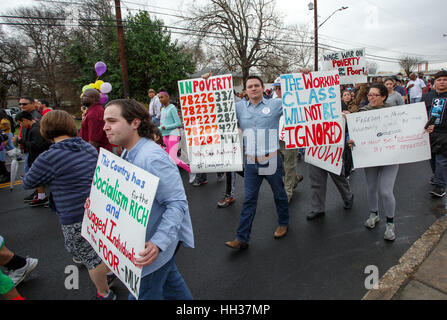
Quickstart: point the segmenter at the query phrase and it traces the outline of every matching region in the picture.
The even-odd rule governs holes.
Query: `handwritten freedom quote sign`
[[[338,70],[340,77],[340,84],[367,83],[367,75],[365,74],[366,66],[365,49],[353,49],[345,51],[332,53],[323,55],[323,62],[322,64],[323,70]]]
[[[355,146],[352,150],[352,155],[355,168],[397,164],[414,162],[426,160],[431,158],[431,152],[429,140],[429,134],[424,131],[424,127],[427,121],[427,115],[424,103],[416,103],[414,104],[384,108],[363,112],[348,114],[347,119],[350,137],[355,142]]]
[[[142,169],[101,148],[92,183],[90,197],[84,215],[82,227],[82,235],[92,246],[106,264],[126,286],[133,295],[138,298],[142,270],[134,265],[138,253],[144,250],[146,230],[159,179]]]
[[[315,147],[330,145],[336,145],[344,143],[344,124],[341,109],[341,104],[339,82],[339,76],[337,71],[326,71],[324,72],[314,72],[307,74],[289,74],[281,75],[281,81],[284,123],[284,140],[287,149]]]
[[[208,172],[219,172],[242,171],[242,150],[240,137],[238,132],[233,89],[232,75],[221,75],[204,79],[200,78],[184,80],[178,82],[186,140],[186,144],[190,161],[190,168],[193,173]]]

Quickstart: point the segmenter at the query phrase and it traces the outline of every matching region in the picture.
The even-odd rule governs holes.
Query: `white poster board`
[[[429,135],[423,128],[427,122],[427,115],[424,103],[415,103],[415,104],[396,106],[363,112],[351,113],[346,116],[347,120],[350,139],[354,141],[355,145],[352,150],[353,163],[355,168],[378,166],[414,162],[426,160],[431,158]]]
[[[305,162],[308,163],[332,173],[339,175],[341,175],[341,172],[343,164],[343,158],[344,144],[340,145],[335,145],[316,147],[310,147],[306,149],[305,158]]]
[[[344,123],[341,110],[340,88],[339,83],[339,76],[337,71],[314,72],[307,74],[289,74],[281,75],[281,81],[283,112],[284,132],[279,134],[284,136],[286,149],[302,148],[323,146],[328,145],[337,145],[344,142]]]
[[[243,160],[242,155],[242,145],[238,131],[232,79],[232,74],[211,77],[207,79],[198,78],[178,81],[180,100],[188,154],[190,168],[192,173],[242,171]]]
[[[101,148],[92,183],[91,192],[84,215],[82,226],[82,235],[92,246],[106,264],[126,286],[133,295],[138,298],[142,269],[135,266],[135,260],[140,252],[144,250],[145,246],[146,227],[150,218],[150,212],[158,185],[159,178],[107,151]]]
[[[340,84],[346,84],[367,83],[367,76],[364,71],[367,71],[365,53],[364,47],[359,49],[353,49],[345,51],[330,53],[323,55],[323,59],[322,66],[323,70],[338,70],[340,77]]]

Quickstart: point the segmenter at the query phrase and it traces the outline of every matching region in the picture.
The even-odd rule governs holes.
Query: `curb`
[[[372,289],[366,293],[362,300],[391,300],[396,294],[402,286],[406,284],[407,280],[412,277],[417,268],[422,264],[425,259],[439,242],[442,236],[447,229],[447,216],[443,216],[433,223],[429,228],[406,252],[399,260],[399,263],[388,270],[379,281],[375,288]]]

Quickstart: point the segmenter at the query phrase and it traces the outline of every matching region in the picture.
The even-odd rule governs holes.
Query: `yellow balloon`
[[[101,85],[105,82],[101,80],[97,80],[94,84],[94,88],[98,90],[99,92],[100,90]]]

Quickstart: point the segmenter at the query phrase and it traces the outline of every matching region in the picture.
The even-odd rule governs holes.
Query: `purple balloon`
[[[108,96],[106,94],[102,93],[100,95],[100,102],[101,104],[105,104],[108,100]]]
[[[97,74],[98,77],[105,73],[107,69],[106,64],[104,62],[100,61],[95,64],[95,70]]]

